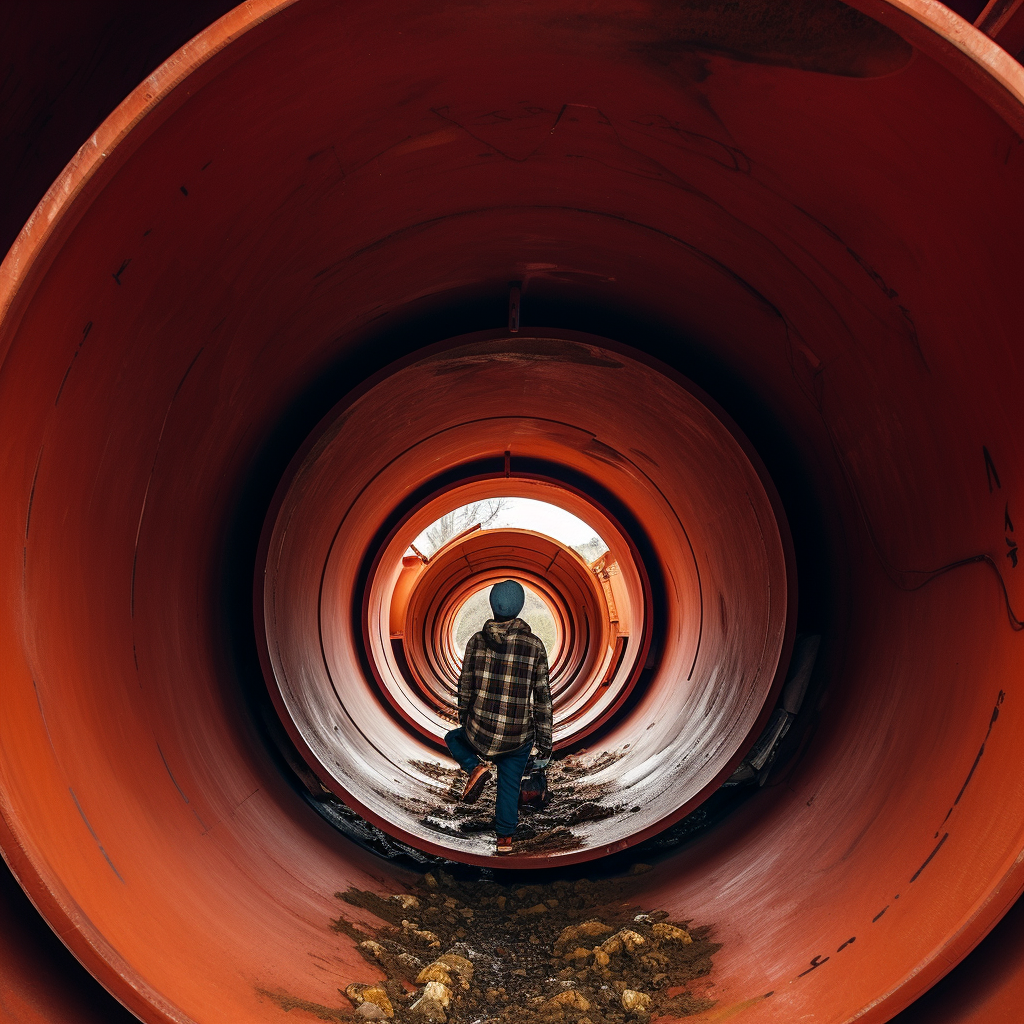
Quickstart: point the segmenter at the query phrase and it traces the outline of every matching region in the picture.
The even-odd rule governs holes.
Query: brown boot
[[[478,800],[491,774],[491,767],[485,763],[480,763],[471,772],[461,798],[462,802],[473,803]]]

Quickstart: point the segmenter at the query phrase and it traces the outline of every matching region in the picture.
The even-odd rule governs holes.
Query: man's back
[[[542,757],[549,757],[551,749],[551,701],[548,680],[547,656],[543,643],[522,619],[514,618],[506,621],[490,620],[467,643],[459,684],[459,719],[473,748],[484,757],[499,756],[535,743]]]

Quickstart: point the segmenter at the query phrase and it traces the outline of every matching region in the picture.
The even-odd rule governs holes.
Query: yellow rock
[[[409,935],[425,943],[431,948],[436,948],[440,946],[440,941],[437,935],[430,930],[420,929],[416,923],[406,920],[402,920],[402,929]]]
[[[443,1006],[437,1001],[424,998],[420,998],[409,1007],[411,1012],[427,1020],[442,1023],[446,1021],[446,1014]]]
[[[609,954],[599,947],[595,947],[594,951],[595,962],[598,967],[606,967],[610,962],[610,958]]]
[[[426,985],[422,994],[423,999],[439,1003],[442,1007],[447,1008],[452,998],[452,991],[450,987],[438,981],[429,981]]]
[[[652,926],[652,932],[656,940],[664,942],[677,942],[683,944],[692,944],[692,938],[686,930],[670,924],[664,923],[658,923]]]
[[[622,952],[623,944],[621,938],[617,935],[613,935],[607,939],[601,944],[600,948],[605,954],[612,955]]]
[[[416,896],[409,894],[396,894],[391,897],[391,899],[401,905],[402,909],[416,909],[420,907],[420,902]]]
[[[445,964],[438,962],[434,962],[423,968],[416,977],[416,984],[426,984],[430,982],[438,982],[448,987],[452,987],[452,979]]]
[[[381,958],[387,952],[382,945],[372,940],[366,940],[359,943],[359,948],[372,955],[377,958]]]
[[[629,929],[623,929],[617,933],[627,951],[632,952],[636,949],[644,945],[646,941],[643,936],[636,932]]]
[[[577,934],[583,936],[591,938],[609,934],[613,932],[612,927],[598,920],[594,919],[584,922],[576,927]]]
[[[589,958],[592,951],[582,947],[577,947],[571,956],[575,959],[585,959]]]
[[[574,1007],[579,1010],[585,1012],[590,1009],[590,1002],[577,989],[566,989],[553,997],[550,1001],[554,1004],[561,1006],[567,1006]]]
[[[454,953],[446,953],[437,959],[436,963],[445,967],[450,974],[458,977],[460,985],[463,989],[469,989],[474,972],[473,964],[466,958]]]
[[[345,989],[345,994],[357,1007],[365,1002],[374,1003],[388,1019],[394,1016],[394,1010],[392,1004],[385,990],[378,986],[367,986],[359,984],[351,984]]]
[[[547,913],[549,909],[544,903],[539,903],[527,908],[522,908],[517,911],[518,916],[534,916]]]
[[[622,991],[621,1000],[623,1008],[628,1012],[637,1012],[644,1013],[649,1010],[651,999],[650,995],[630,989]]]

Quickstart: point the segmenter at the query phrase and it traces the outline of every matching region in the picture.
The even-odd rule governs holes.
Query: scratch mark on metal
[[[58,405],[64,388],[78,355],[91,331],[94,322],[88,321],[83,329],[83,335],[71,359],[60,384],[55,400],[55,407]]]
[[[157,743],[157,748],[167,773],[178,792],[186,804],[190,803],[189,799],[179,785],[169,766],[165,756],[159,743]]]
[[[45,447],[41,447],[38,454],[29,495],[26,519],[25,536],[25,540],[28,541],[35,491],[43,453]]]
[[[130,589],[130,615],[134,619],[135,588],[140,535],[147,505],[148,497],[154,476],[161,445],[171,410],[188,376],[205,348],[205,344],[198,351],[184,372],[168,404],[161,426],[156,445],[152,467],[147,481],[139,517],[134,547]]]
[[[124,884],[125,880],[115,866],[83,811],[78,799],[73,789],[69,787],[69,792],[82,819],[97,845],[100,851],[110,867],[120,881]]]
[[[921,866],[910,879],[911,883],[915,881],[920,875],[939,851],[950,835],[947,831],[942,837],[938,843]]]
[[[810,967],[798,975],[796,976],[799,978],[803,977],[820,967],[830,960],[830,956],[822,957],[820,955],[816,955],[810,962]]]

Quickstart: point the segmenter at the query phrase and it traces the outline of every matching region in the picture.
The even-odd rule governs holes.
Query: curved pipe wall
[[[145,1020],[276,1020],[254,989],[279,985],[324,1000],[337,986],[311,968],[312,954],[332,957],[340,974],[360,963],[324,926],[340,885],[374,886],[382,865],[342,841],[281,781],[244,712],[222,576],[238,546],[239,504],[265,494],[252,480],[282,465],[331,400],[388,359],[482,323],[515,278],[539,321],[613,334],[694,376],[740,421],[790,500],[804,479],[822,509],[819,547],[795,529],[800,564],[825,576],[832,607],[801,609],[827,625],[813,739],[786,781],[647,875],[647,896],[677,914],[715,921],[724,946],[715,964],[723,1009],[774,992],[744,1009],[748,1020],[886,1021],[961,959],[1018,896],[1024,833],[1015,762],[1021,733],[1017,611],[1024,600],[1014,568],[1021,425],[1015,350],[1021,216],[1021,69],[984,40],[920,3],[862,3],[886,28],[841,14],[812,20],[795,7],[790,31],[767,37],[773,23],[707,18],[699,5],[634,14],[588,5],[587,22],[550,20],[550,6],[430,12],[306,1],[234,12],[144,84],[91,140],[41,206],[5,263],[0,408],[6,495],[1,521],[5,711],[0,736],[4,855],[40,910],[97,977]]]
[[[387,695],[402,717],[383,715],[367,659],[384,672],[390,646],[378,629],[359,629],[359,618],[389,623],[391,598],[409,542],[437,517],[437,496],[387,531],[389,508],[425,487],[435,491],[438,472],[472,480],[488,462],[504,463],[510,476],[523,465],[609,492],[632,524],[612,533],[614,546],[628,549],[628,533],[649,547],[663,583],[656,592],[633,569],[633,589],[645,619],[661,619],[628,663],[624,690],[638,683],[630,717],[611,723],[603,742],[620,760],[591,780],[633,813],[586,824],[582,849],[516,859],[519,868],[592,858],[646,838],[680,819],[729,776],[767,721],[785,671],[796,599],[784,530],[753,454],[708,401],[664,370],[591,337],[531,331],[521,336],[485,332],[437,346],[340,403],[306,442],[282,481],[267,521],[256,569],[257,637],[272,698],[293,741],[324,784],[378,827],[436,853],[479,864],[492,860],[491,843],[481,836],[456,838],[439,848],[421,818],[436,795],[420,764],[429,753],[423,733],[438,746],[447,727],[419,700],[392,688]],[[596,711],[612,712],[621,694],[609,689]],[[364,584],[361,568],[370,558],[375,566]],[[397,805],[396,790],[409,800]]]

